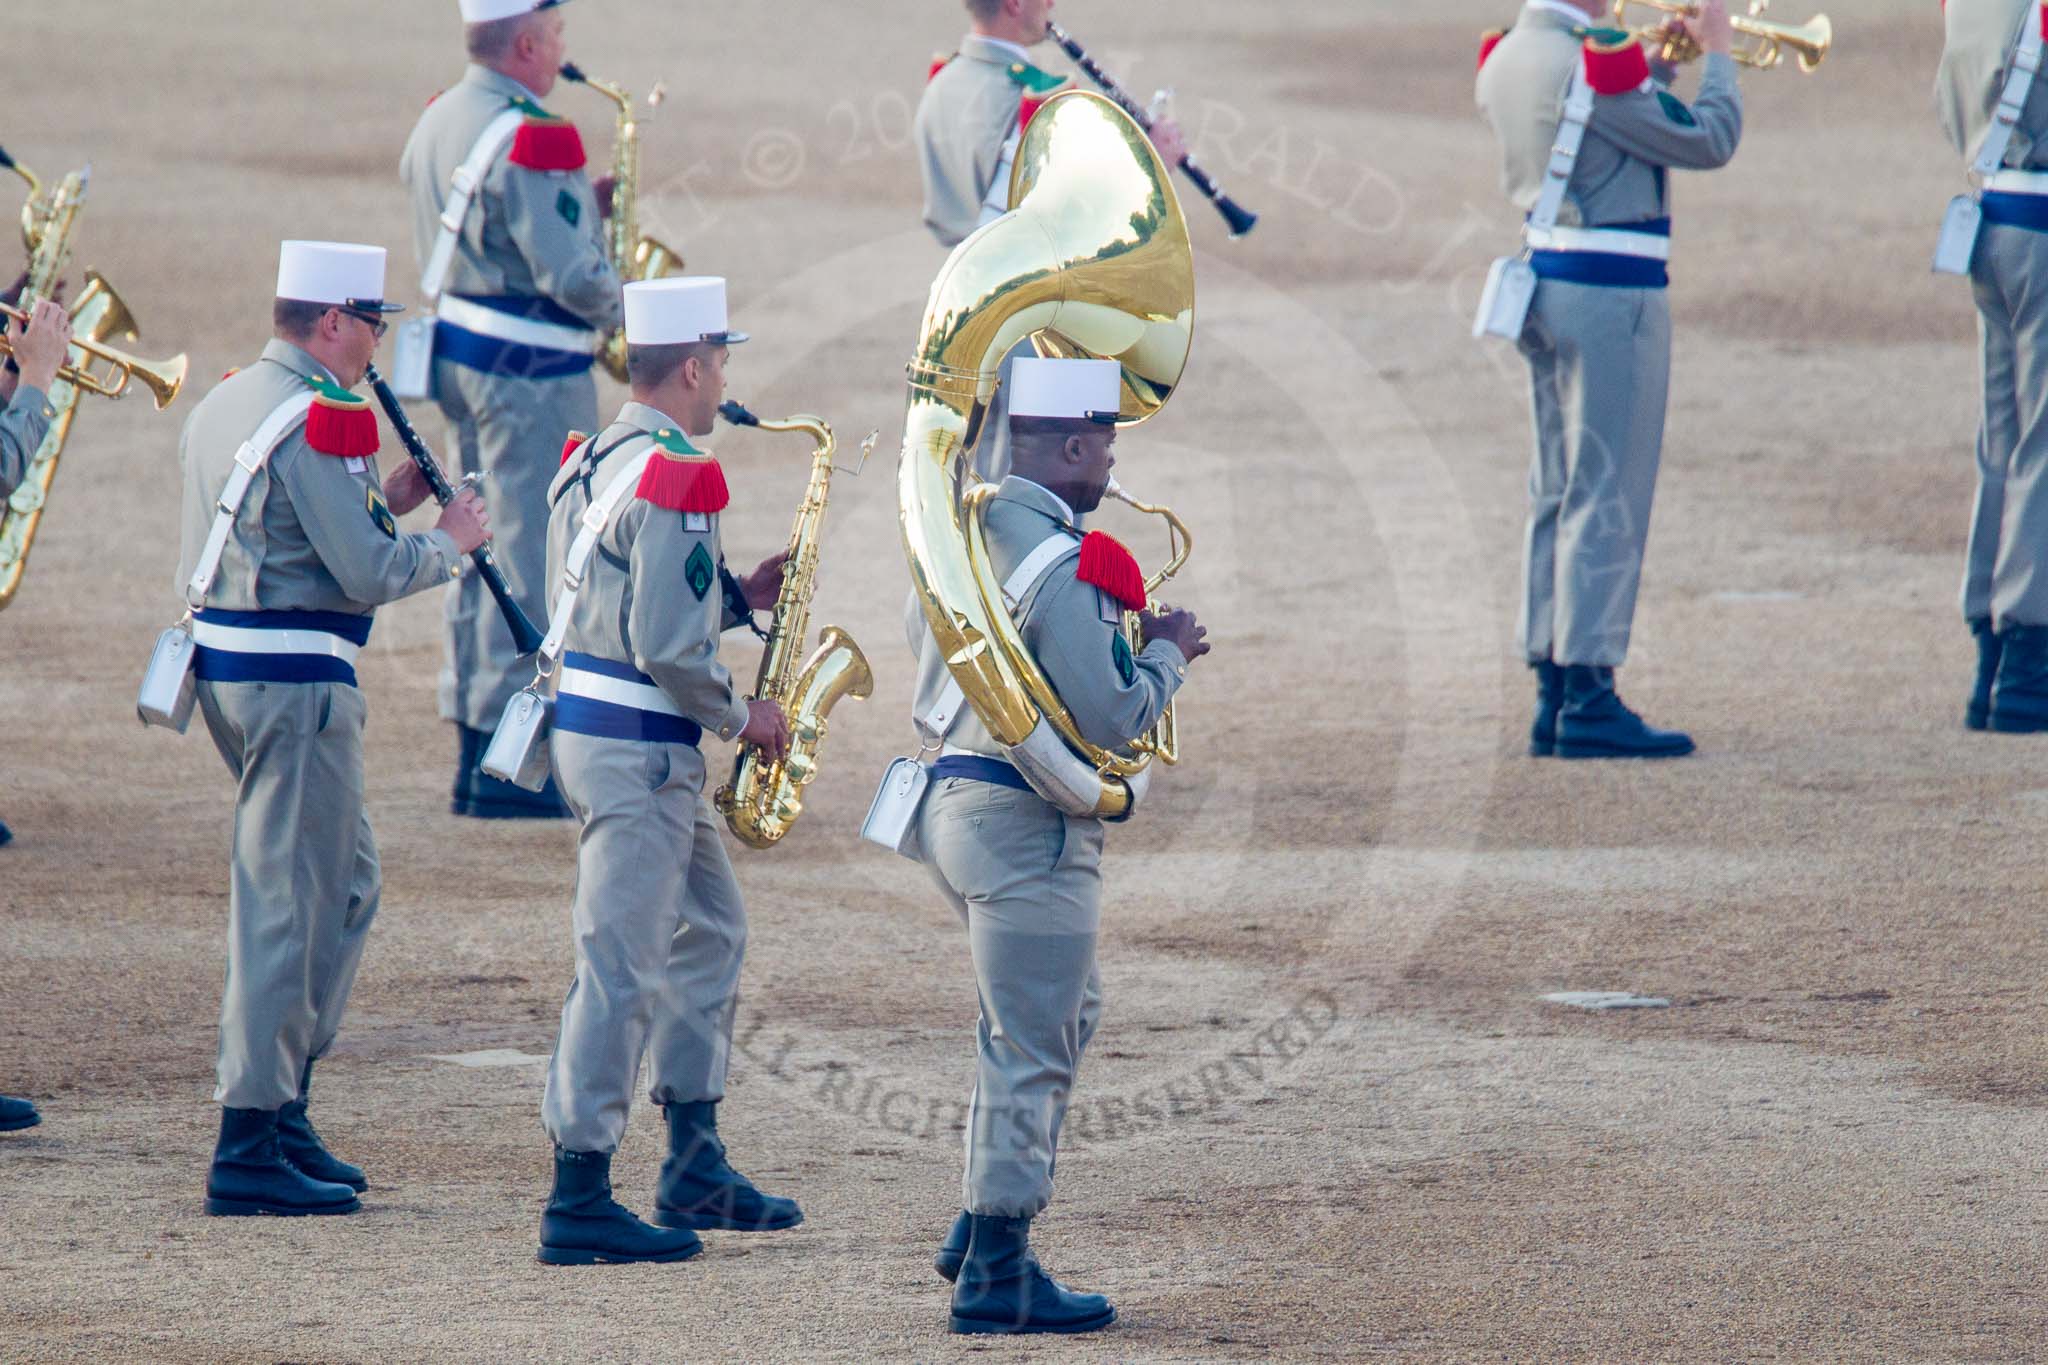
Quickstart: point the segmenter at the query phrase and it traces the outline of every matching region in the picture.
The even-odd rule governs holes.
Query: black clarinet
[[[457,492],[408,418],[397,396],[373,365],[367,369],[367,380],[390,422],[438,504],[445,506],[455,498]],[[486,542],[470,554],[480,579],[494,598],[511,633],[518,652],[523,655],[537,652],[545,638],[514,598]]]
[[[1121,107],[1148,134],[1153,130],[1154,120],[1121,86],[1118,82],[1093,60],[1084,47],[1056,22],[1047,21],[1048,34],[1106,96]],[[1242,238],[1256,226],[1258,215],[1234,201],[1197,162],[1190,152],[1177,166],[1225,218],[1233,238]]]

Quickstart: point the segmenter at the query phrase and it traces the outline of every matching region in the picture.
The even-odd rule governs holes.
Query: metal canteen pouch
[[[425,315],[408,321],[398,327],[394,347],[391,385],[398,398],[410,401],[433,400],[433,371],[437,318]]]
[[[1527,260],[1519,257],[1502,257],[1494,262],[1489,272],[1473,327],[1473,338],[1481,339],[1491,336],[1517,342],[1523,333],[1536,289],[1537,279],[1534,269]]]
[[[923,861],[916,820],[930,782],[929,769],[915,757],[901,757],[891,763],[865,817],[860,832],[863,839],[917,862]]]
[[[157,640],[138,695],[137,714],[143,725],[162,727],[183,735],[188,728],[196,696],[193,672],[196,657],[196,643],[188,621],[161,632]]]
[[[1982,209],[1978,200],[1972,195],[1960,195],[1952,199],[1946,212],[1932,267],[1935,273],[1962,276],[1968,275],[1982,224]]]
[[[537,683],[515,694],[508,702],[479,767],[489,775],[536,793],[544,789],[550,772],[548,741],[555,701],[539,692]]]

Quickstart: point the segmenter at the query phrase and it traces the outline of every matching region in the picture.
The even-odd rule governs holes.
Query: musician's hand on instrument
[[[790,552],[785,550],[765,560],[750,574],[740,580],[747,604],[753,611],[773,610],[779,598]]]
[[[472,553],[491,538],[488,510],[482,498],[472,489],[462,489],[442,510],[435,527],[454,538],[460,552],[465,555]]]
[[[747,702],[749,718],[739,737],[741,742],[759,747],[768,758],[778,761],[788,755],[791,737],[788,723],[781,704],[775,701],[751,700]]]
[[[1177,120],[1167,118],[1157,121],[1153,126],[1150,136],[1154,146],[1168,167],[1176,166],[1187,157],[1189,150],[1182,130]]]
[[[1201,626],[1192,613],[1186,610],[1170,608],[1158,613],[1142,613],[1139,618],[1141,641],[1147,645],[1161,638],[1173,644],[1189,662],[1211,651],[1206,639],[1206,628]]]
[[[32,311],[26,329],[10,326],[9,336],[22,382],[47,392],[66,358],[72,335],[72,324],[69,314],[50,300],[39,300]]]
[[[591,185],[597,201],[600,217],[604,219],[610,219],[616,183],[616,177],[609,175],[597,178]]]
[[[1697,14],[1682,19],[1686,30],[1703,51],[1709,54],[1730,54],[1733,48],[1734,31],[1726,0],[1702,0]]]
[[[408,459],[400,463],[383,481],[383,495],[389,509],[394,515],[403,516],[423,504],[431,495],[431,489],[417,465]]]

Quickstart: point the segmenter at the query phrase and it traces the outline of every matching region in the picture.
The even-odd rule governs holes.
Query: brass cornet
[[[1788,53],[1796,57],[1801,72],[1812,73],[1826,59],[1832,44],[1832,24],[1824,13],[1801,25],[1782,24],[1763,19],[1770,0],[1753,0],[1746,15],[1732,16],[1734,30],[1752,40],[1745,46],[1738,46],[1731,55],[1740,64],[1764,71],[1779,67]],[[1657,24],[1632,25],[1627,21],[1630,6],[1657,11],[1666,16],[1697,17],[1701,6],[1688,0],[1614,0],[1613,13],[1617,24],[1639,38],[1661,39],[1660,60],[1676,65],[1698,59],[1703,53],[1698,44],[1685,33],[1665,35],[1661,19]]]
[[[164,410],[175,400],[187,375],[189,360],[183,353],[166,361],[146,361],[89,338],[74,335],[69,344],[88,358],[87,364],[60,366],[57,377],[87,392],[113,400],[124,396],[133,383],[139,383],[152,394],[157,411]],[[0,317],[26,324],[29,314],[19,309],[0,303]],[[118,299],[114,302],[121,315],[113,331],[124,336],[134,329]],[[14,348],[5,337],[0,337],[0,356],[13,356]],[[94,371],[91,361],[103,362],[105,370]],[[97,275],[89,275],[89,280],[97,282]]]

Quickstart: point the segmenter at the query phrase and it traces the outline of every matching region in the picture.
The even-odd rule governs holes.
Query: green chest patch
[[[395,519],[376,488],[366,488],[366,509],[372,521],[387,537],[395,540],[399,534]]]
[[[558,194],[556,205],[557,212],[572,228],[580,225],[581,205],[579,199],[571,190],[564,188]]]
[[[1667,91],[1658,91],[1657,96],[1661,108],[1668,119],[1682,126],[1688,127],[1697,126],[1697,118],[1685,103]]]
[[[711,557],[704,544],[699,542],[685,563],[685,580],[698,601],[703,601],[716,578],[716,570]]]
[[[1113,661],[1119,677],[1125,686],[1131,686],[1137,679],[1137,669],[1131,648],[1124,634],[1120,631],[1113,636],[1112,653]]]

